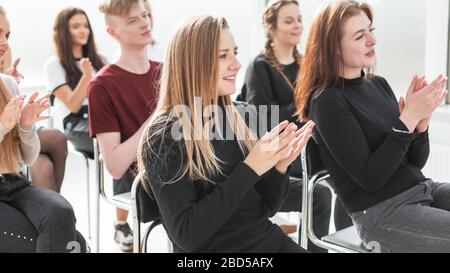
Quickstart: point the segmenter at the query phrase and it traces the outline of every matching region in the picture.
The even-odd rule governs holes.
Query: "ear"
[[[106,30],[109,35],[113,38],[117,40],[118,40],[118,36],[112,27],[108,26],[107,26]]]

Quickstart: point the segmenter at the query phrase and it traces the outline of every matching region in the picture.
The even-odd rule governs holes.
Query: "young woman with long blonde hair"
[[[313,122],[300,129],[286,121],[277,126],[258,141],[253,123],[247,124],[240,113],[245,112],[251,115],[250,107],[245,104],[233,105],[230,96],[236,91],[235,78],[241,66],[236,58],[237,48],[225,19],[208,16],[190,18],[179,26],[171,40],[162,73],[159,102],[142,138],[138,155],[140,170],[145,176],[144,184],[153,194],[159,206],[163,223],[177,252],[305,252],[300,247],[285,235],[279,227],[271,223],[268,218],[277,212],[286,196],[289,182],[289,166],[298,155],[309,137]]]

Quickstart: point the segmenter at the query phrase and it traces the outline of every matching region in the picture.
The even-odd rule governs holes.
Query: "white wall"
[[[52,28],[57,13],[66,6],[76,6],[84,9],[87,13],[92,24],[98,48],[104,54],[113,57],[118,48],[114,40],[106,34],[103,19],[97,8],[101,0],[41,0],[37,1],[23,0],[2,0],[1,4],[6,10],[11,23],[12,35],[10,41],[14,57],[22,57],[22,62],[19,69],[27,78],[22,82],[21,87],[45,85],[43,66],[48,58],[53,54],[52,35]],[[188,0],[151,0],[155,19],[155,26],[154,35],[164,47],[167,43],[172,31],[179,21],[189,16],[210,14],[223,16],[227,18],[239,48],[239,57],[244,67],[255,52],[259,51],[263,42],[264,35],[260,26],[260,14],[264,6],[264,0]],[[242,72],[238,80],[241,84],[244,73]]]
[[[414,74],[427,74],[430,78],[438,73],[445,73],[447,56],[448,0],[374,0],[369,2],[374,5],[376,33],[378,40],[378,58],[377,73],[387,78],[398,95],[405,93],[410,80]],[[38,1],[22,0],[2,0],[1,4],[8,12],[12,27],[11,45],[14,50],[14,57],[22,57],[21,71],[27,77],[22,86],[44,84],[42,67],[48,57],[53,54],[52,43],[52,25],[58,11],[69,5],[77,6],[86,10],[94,27],[97,44],[101,52],[112,56],[117,49],[115,42],[105,33],[103,20],[97,9],[100,0],[42,0]],[[240,50],[240,61],[244,65],[237,82],[241,85],[245,69],[251,57],[259,53],[264,43],[264,35],[262,30],[260,17],[265,1],[261,0],[151,0],[155,18],[155,27],[154,36],[165,46],[173,29],[181,19],[188,16],[205,14],[222,15],[228,19]],[[301,9],[305,19],[305,29],[308,30],[315,10],[325,0],[300,0]],[[302,48],[306,39],[306,32],[303,37]]]
[[[375,33],[378,41],[377,50],[378,58],[377,62],[376,73],[386,78],[398,96],[404,94],[414,74],[425,74],[430,78],[440,73],[446,73],[448,22],[448,0],[373,0],[368,2],[374,7],[374,25],[376,29]],[[320,0],[306,0],[301,2],[307,26],[311,24],[311,16],[320,5],[328,1]]]

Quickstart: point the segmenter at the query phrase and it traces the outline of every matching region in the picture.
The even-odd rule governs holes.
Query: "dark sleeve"
[[[289,175],[292,169],[290,166],[286,175],[281,174],[274,168],[265,174],[261,180],[256,185],[256,189],[260,195],[264,203],[272,215],[275,215],[279,210],[284,202],[288,192],[289,182]],[[255,133],[258,138],[261,138],[266,132],[265,128],[261,129],[258,121],[262,120],[261,117],[262,113],[258,113],[255,106],[244,103],[236,103],[235,104],[237,110],[243,117],[248,127]]]
[[[267,173],[261,181],[256,184],[256,189],[260,195],[265,206],[269,209],[271,217],[275,215],[281,208],[288,194],[289,186],[289,179],[290,167],[288,171],[285,175],[280,173],[274,168],[269,172]]]
[[[163,183],[172,180],[179,167],[184,165],[180,142],[166,141],[162,146],[157,142],[152,146],[162,156],[157,156],[153,153],[144,152],[143,158],[147,177],[159,207],[163,221],[168,233],[178,246],[188,252],[196,252],[202,245],[206,241],[219,231],[236,211],[244,197],[260,178],[251,168],[241,161],[225,180],[217,184],[211,192],[203,196],[198,197],[198,191],[194,183],[206,183],[208,182],[193,181],[186,175],[176,182],[171,184]]]
[[[258,106],[264,105],[271,106],[279,106],[279,118],[278,123],[286,120],[293,121],[297,120],[293,116],[295,112],[294,108],[285,105],[281,105],[276,99],[273,92],[277,92],[274,87],[272,83],[272,78],[270,70],[272,69],[268,63],[254,61],[248,68],[245,79],[246,99],[247,103],[252,104]],[[269,113],[270,115],[270,108]]]
[[[429,134],[427,129],[427,131],[426,132],[419,134],[410,147],[407,155],[408,157],[408,161],[412,164],[416,166],[420,169],[424,168],[428,160],[430,152]]]
[[[407,154],[408,161],[412,164],[416,166],[420,169],[423,169],[428,159],[430,151],[429,140],[428,130],[421,134],[415,134],[415,138],[411,145]],[[398,106],[398,102],[394,92],[388,82],[383,77],[376,76],[377,79],[381,81],[382,85],[386,88],[384,88],[388,93],[391,98]]]
[[[88,88],[88,97],[89,105],[88,109],[89,113],[89,131],[92,138],[96,137],[97,134],[106,133],[117,132],[121,132],[120,123],[113,105],[106,91],[104,86],[98,81],[94,80],[89,83]]]
[[[330,153],[338,163],[351,178],[356,183],[365,191],[369,193],[376,193],[384,187],[398,168],[408,152],[410,144],[414,138],[413,134],[406,134],[392,130],[379,147],[372,151],[359,124],[346,101],[334,90],[327,90],[313,101],[312,116],[318,131]],[[404,124],[398,119],[394,123],[394,127],[399,130],[408,130]]]

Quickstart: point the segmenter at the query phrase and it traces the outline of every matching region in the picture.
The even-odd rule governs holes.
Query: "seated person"
[[[120,0],[107,0],[102,3],[100,10],[104,14],[108,33],[120,44],[121,54],[117,62],[103,68],[91,82],[88,86],[90,131],[91,137],[96,137],[106,168],[114,179],[113,190],[116,195],[132,191],[131,187],[135,177],[135,164],[139,141],[146,123],[155,106],[157,94],[156,86],[159,80],[160,70],[160,64],[147,59],[146,48],[152,40],[151,31],[151,22],[141,0],[124,1]],[[118,208],[116,212],[117,216],[114,238],[123,252],[129,252],[133,251],[133,234],[127,222],[128,211]]]
[[[268,123],[272,122],[272,118],[278,119],[274,124],[287,119],[301,127],[294,103],[294,91],[297,84],[297,76],[301,68],[301,63],[303,56],[298,50],[304,26],[299,4],[297,0],[272,0],[267,5],[262,17],[263,26],[266,34],[266,39],[263,51],[251,61],[247,69],[241,96],[244,101],[259,107],[270,107],[267,113]],[[314,191],[313,228],[319,238],[329,234],[332,199],[330,189],[319,184]],[[302,180],[291,180],[289,194],[280,210],[282,212],[301,211],[303,186]],[[334,222],[337,230],[352,226],[352,221],[345,211],[340,201],[336,199],[334,214]],[[296,177],[302,178],[301,157],[294,161],[292,175]],[[308,249],[313,252],[323,252],[326,251],[309,242]],[[278,111],[278,115],[274,115],[274,111]],[[268,129],[272,129],[270,123]]]
[[[41,150],[37,159],[31,167],[31,176],[33,185],[47,188],[55,191],[60,192],[64,177],[65,168],[65,164],[67,156],[67,139],[61,132],[55,129],[44,128],[40,127],[37,131],[39,137]],[[21,59],[18,59],[11,64],[11,48],[9,47],[2,57],[1,52],[0,54],[1,67],[0,72],[14,77],[18,85],[23,78],[23,75],[17,70]],[[6,34],[6,39],[8,39],[11,33],[8,19],[4,11],[0,16],[0,23]],[[9,87],[10,89],[15,87]]]
[[[48,89],[56,98],[54,103],[59,111],[53,116],[61,117],[65,120],[56,119],[56,128],[64,127],[64,131],[67,138],[74,145],[75,149],[84,153],[93,159],[93,140],[89,137],[88,126],[88,112],[87,89],[88,83],[93,77],[106,63],[105,59],[97,53],[92,29],[86,12],[78,8],[66,8],[59,13],[55,22],[53,33],[56,52],[56,56],[50,58],[45,65],[45,69]]]
[[[255,126],[255,119],[250,119],[248,126],[244,120],[247,112],[251,113],[251,107],[245,103],[235,108],[230,97],[236,90],[235,79],[241,66],[236,57],[238,49],[225,19],[208,16],[192,18],[181,24],[171,39],[161,78],[161,87],[158,105],[150,120],[142,138],[138,155],[139,169],[145,179],[144,186],[152,192],[161,212],[162,222],[174,246],[175,252],[225,253],[301,253],[306,252],[276,225],[270,222],[269,218],[278,212],[288,192],[290,165],[299,155],[310,134],[314,124],[310,122],[301,129],[286,120],[258,141],[256,135],[249,127]]]
[[[33,246],[26,244],[21,240],[27,240],[31,243],[36,242],[35,251],[40,253],[61,252],[68,252],[73,250],[72,246],[77,245],[79,251],[86,251],[84,239],[74,230],[76,221],[72,207],[60,194],[47,189],[31,186],[31,182],[27,181],[20,171],[23,165],[31,165],[39,155],[40,145],[34,126],[36,122],[47,119],[40,114],[48,108],[48,97],[38,98],[39,93],[35,93],[25,102],[25,96],[19,96],[17,86],[10,90],[4,82],[8,82],[8,86],[15,86],[15,80],[0,73],[0,205],[0,229],[3,233],[0,237],[0,252],[28,252],[33,250]],[[5,38],[0,26],[0,47]],[[14,236],[18,236],[13,241],[9,236],[5,236],[4,232],[9,232]],[[26,222],[26,218],[31,225],[21,225]],[[36,234],[32,233],[34,227]],[[18,223],[21,226],[13,226]]]
[[[428,127],[433,112],[444,100],[448,92],[445,90],[446,78],[440,75],[430,85],[421,77],[414,77],[406,94],[398,103],[393,91],[385,79],[374,74],[376,40],[374,32],[372,9],[366,4],[343,0],[329,2],[314,19],[297,90],[296,99],[297,107],[303,119],[311,118],[316,124],[315,139],[319,147],[320,156],[331,176],[330,182],[352,218],[360,237],[365,244],[383,252],[450,252],[450,183],[438,183],[426,178],[421,170],[425,166],[430,152],[429,145]]]

